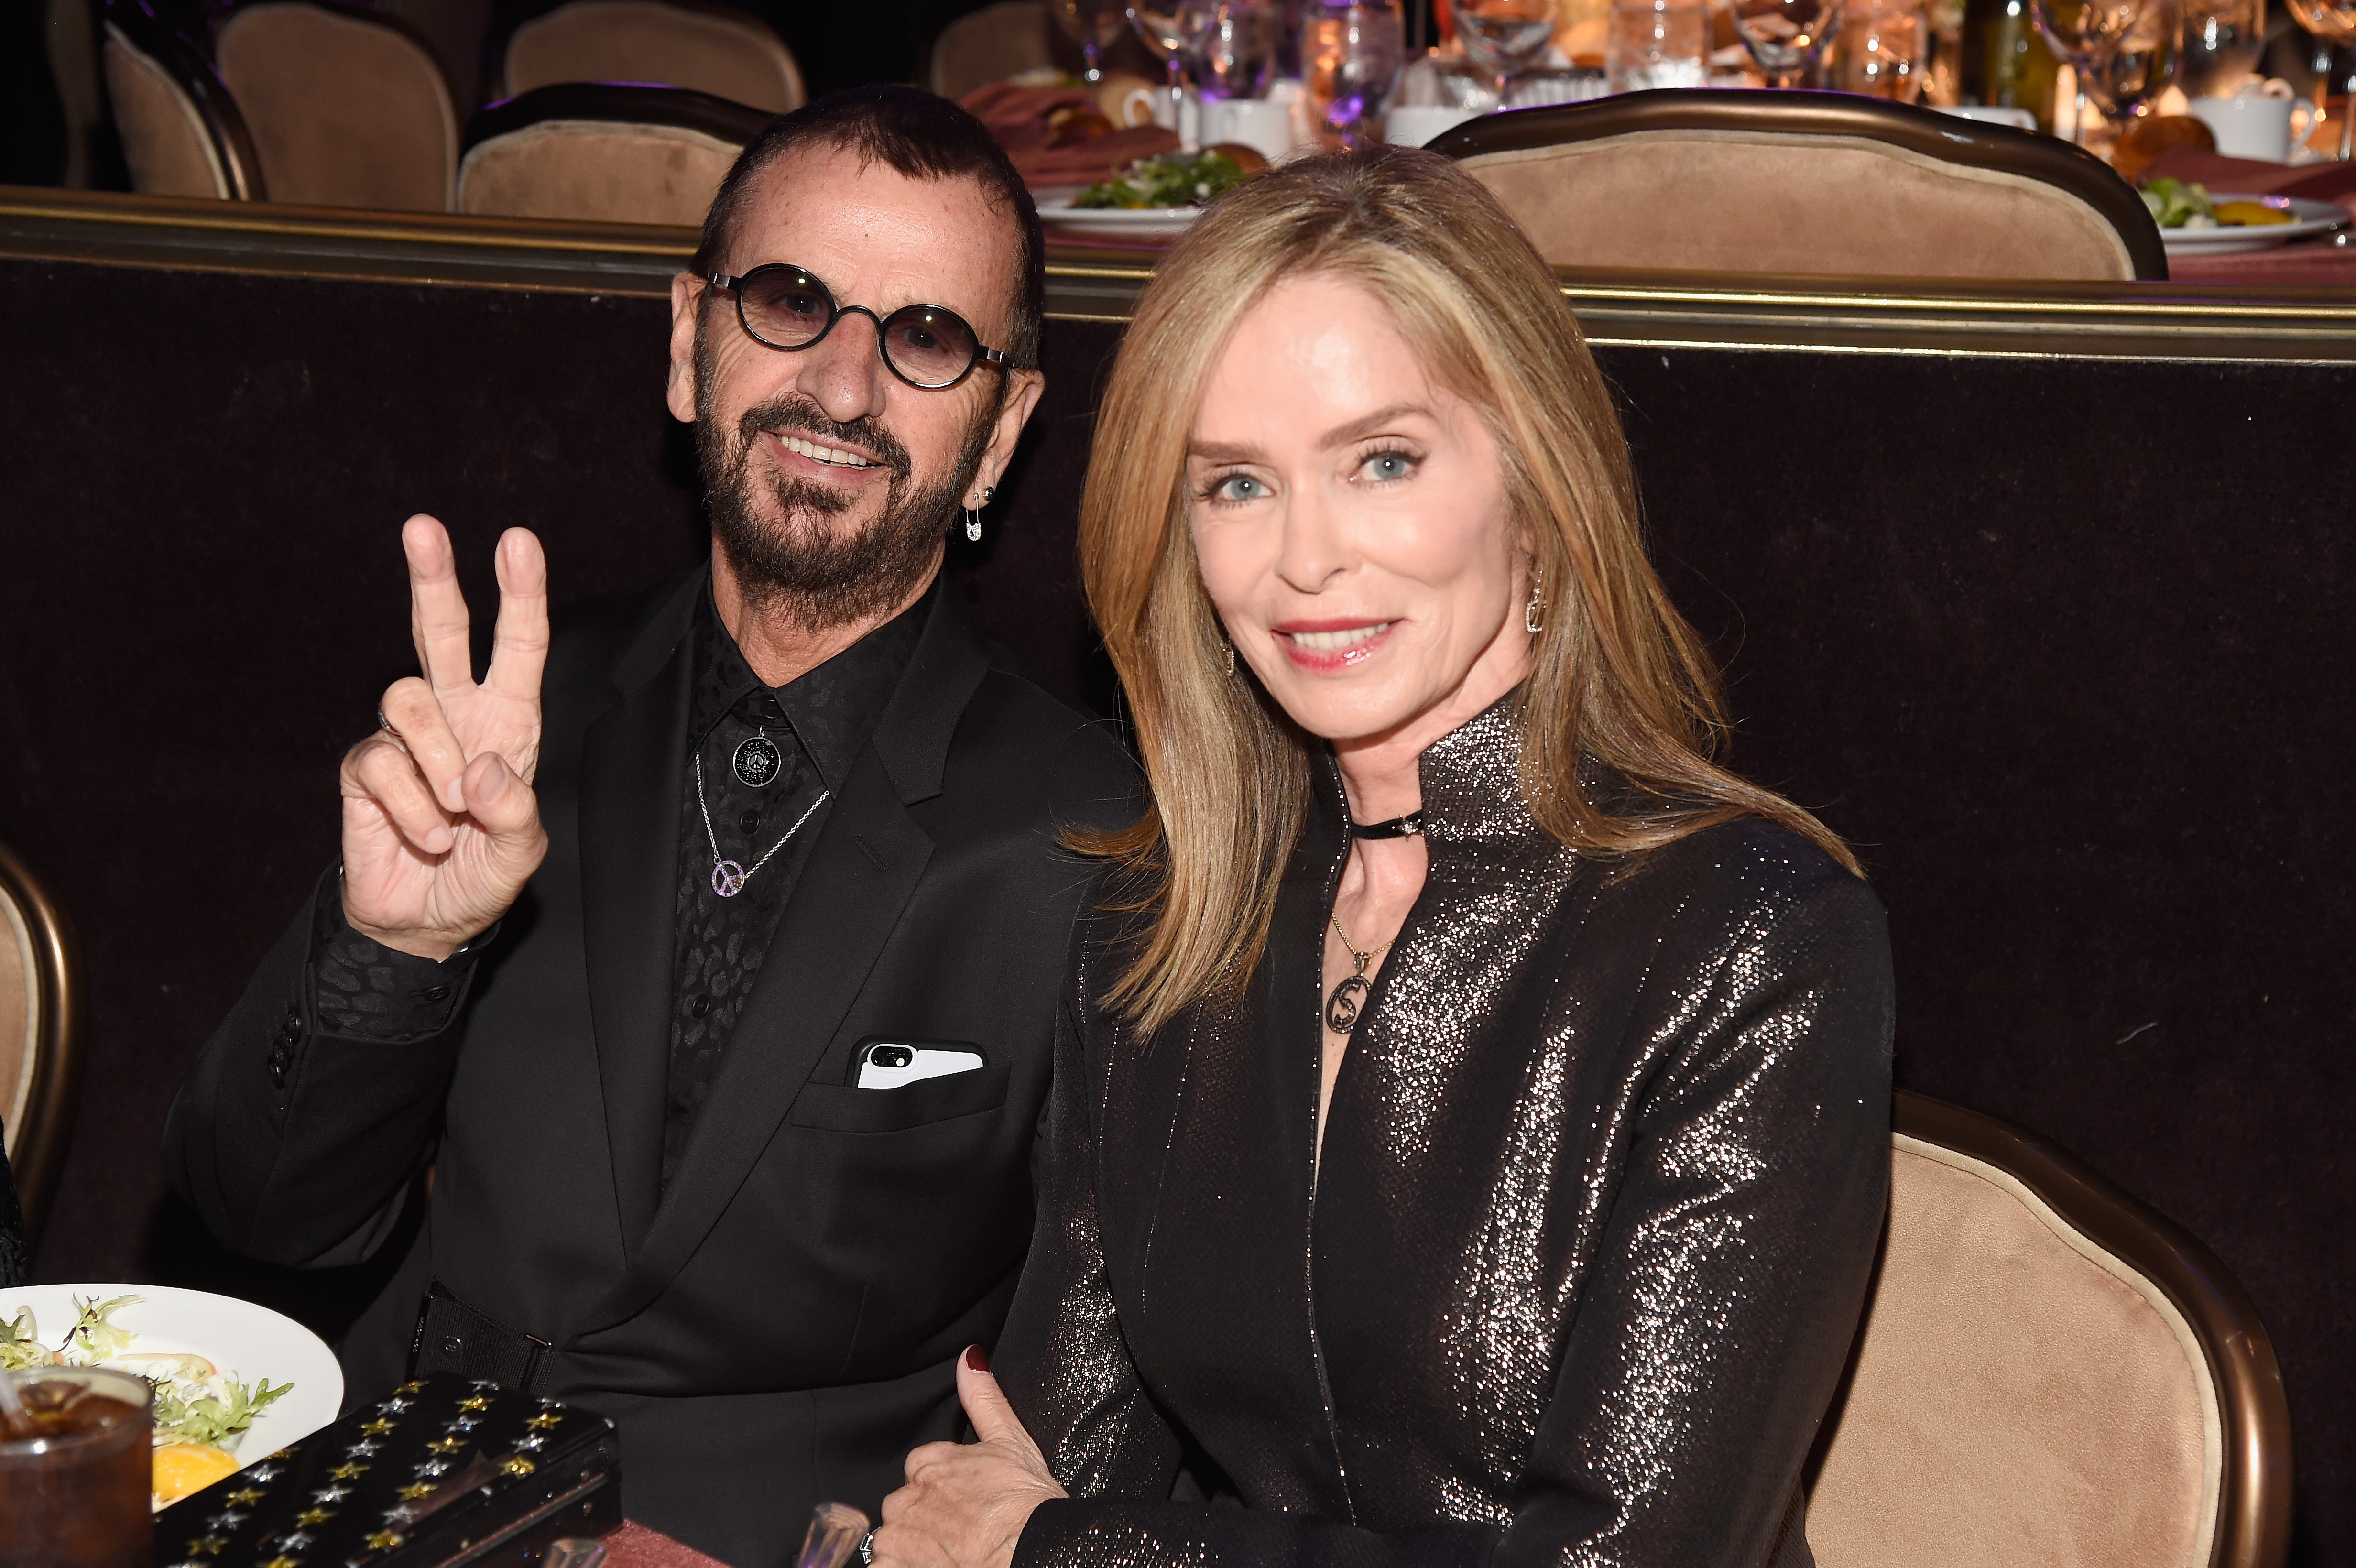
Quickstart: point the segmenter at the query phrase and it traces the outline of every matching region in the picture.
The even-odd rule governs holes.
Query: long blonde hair
[[[1303,161],[1261,176],[1213,205],[1168,254],[1139,302],[1098,417],[1078,531],[1087,596],[1125,691],[1151,792],[1147,814],[1127,831],[1075,837],[1076,848],[1124,864],[1137,908],[1151,914],[1140,948],[1107,1000],[1148,1032],[1193,1002],[1241,985],[1262,955],[1282,872],[1306,820],[1317,747],[1247,675],[1231,675],[1223,628],[1203,587],[1188,523],[1184,466],[1205,388],[1236,325],[1280,280],[1312,273],[1355,283],[1385,305],[1435,379],[1481,412],[1505,464],[1509,501],[1548,605],[1525,688],[1522,792],[1537,823],[1567,847],[1614,856],[1644,851],[1733,816],[1754,813],[1801,832],[1854,871],[1848,850],[1807,812],[1714,764],[1725,725],[1716,670],[1698,636],[1672,606],[1643,551],[1629,453],[1609,392],[1548,268],[1484,188],[1443,157],[1381,148]],[[1571,785],[1588,758],[1637,786],[1644,805],[1616,814]]]

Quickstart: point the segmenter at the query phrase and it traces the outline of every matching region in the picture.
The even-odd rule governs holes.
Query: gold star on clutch
[[[382,1435],[390,1434],[394,1428],[394,1424],[380,1417],[364,1424],[359,1430],[366,1435]]]
[[[461,1412],[478,1412],[487,1408],[489,1402],[487,1398],[480,1395],[473,1395],[459,1402],[456,1407]]]
[[[365,1545],[371,1550],[383,1551],[394,1550],[403,1544],[405,1538],[395,1531],[381,1531],[371,1533],[365,1538]]]
[[[437,1454],[455,1454],[466,1446],[465,1439],[453,1435],[448,1435],[427,1444],[427,1451]]]
[[[299,1526],[306,1527],[323,1524],[336,1516],[336,1510],[315,1507],[296,1516],[294,1522]]]
[[[426,1386],[423,1381],[413,1381],[400,1386],[396,1392],[402,1394],[412,1394],[423,1392]]]
[[[337,1480],[348,1480],[355,1478],[369,1469],[369,1465],[348,1462],[333,1468],[328,1472],[330,1477]]]
[[[397,1490],[396,1496],[405,1500],[412,1500],[431,1494],[438,1488],[431,1483],[420,1482],[402,1487]]]
[[[526,1423],[526,1426],[538,1430],[545,1430],[552,1428],[561,1424],[562,1416],[551,1412],[543,1412],[530,1418]]]
[[[229,1544],[228,1538],[219,1535],[208,1535],[189,1541],[187,1550],[189,1555],[217,1555]]]
[[[282,1554],[262,1564],[262,1568],[303,1568],[300,1561],[293,1556]]]
[[[506,1474],[515,1477],[528,1476],[535,1470],[536,1467],[530,1459],[520,1455],[509,1456],[500,1467]]]
[[[267,1494],[262,1489],[251,1487],[246,1487],[228,1495],[227,1501],[234,1505],[248,1506],[262,1501]]]

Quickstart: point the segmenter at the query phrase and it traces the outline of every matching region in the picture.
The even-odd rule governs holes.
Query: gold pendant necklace
[[[1356,949],[1335,914],[1332,919],[1334,931],[1354,961],[1354,973],[1341,980],[1327,997],[1324,1011],[1325,1027],[1331,1031],[1346,1036],[1354,1030],[1371,984],[1364,976],[1369,963],[1395,944],[1397,937],[1367,952]]]

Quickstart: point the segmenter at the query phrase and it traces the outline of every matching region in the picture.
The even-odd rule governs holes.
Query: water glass
[[[1303,82],[1322,136],[1343,146],[1355,146],[1373,137],[1373,127],[1404,61],[1404,31],[1396,0],[1347,0],[1338,4],[1314,4],[1304,15],[1301,46]]]
[[[2293,19],[2322,44],[2345,46],[2356,40],[2356,0],[2285,0]],[[2340,133],[2336,155],[2344,162],[2356,155],[2356,93],[2345,101],[2340,115]],[[2319,105],[2323,103],[2332,85],[2332,72],[2327,70],[2314,91]]]
[[[2145,112],[2152,101],[2179,80],[2182,63],[2182,45],[2185,30],[2182,0],[2151,0],[2143,16],[2108,57],[2090,88],[2090,96],[2103,113],[2113,138],[2127,118]]]
[[[0,1372],[13,1381],[33,1420],[33,1435],[0,1438],[0,1568],[147,1568],[151,1562],[152,1388],[141,1378],[103,1369],[44,1367]]]
[[[2104,123],[2100,109],[2103,76],[2113,56],[2141,20],[2151,0],[2034,0],[2033,14],[2040,31],[2072,65],[2077,84],[2076,123],[2073,138],[2083,144],[2091,134],[2099,139]]]
[[[1773,88],[1819,87],[1824,51],[1839,31],[1842,0],[1734,0],[1732,15],[1738,36]]]
[[[2180,84],[2188,98],[2232,95],[2256,67],[2265,47],[2265,0],[2184,0]]]
[[[1195,56],[1197,87],[1205,100],[1258,98],[1265,91],[1274,66],[1280,23],[1277,6],[1257,0],[1225,0],[1215,6]]]
[[[1493,80],[1499,107],[1505,107],[1513,80],[1542,59],[1553,40],[1558,18],[1558,0],[1457,0],[1453,12],[1456,33],[1472,62]]]
[[[1928,19],[1922,0],[1869,0],[1847,11],[1840,25],[1830,82],[1836,89],[1911,104],[1920,100],[1924,85],[1928,50]]]
[[[1050,0],[1049,12],[1060,27],[1082,49],[1086,64],[1085,80],[1092,84],[1102,80],[1099,56],[1116,42],[1128,24],[1124,0]]]
[[[1605,65],[1611,91],[1620,92],[1667,88],[1697,88],[1706,84],[1708,14],[1708,5],[1684,0],[1617,0],[1612,11]]]

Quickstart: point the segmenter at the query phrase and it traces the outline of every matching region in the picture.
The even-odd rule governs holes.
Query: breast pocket
[[[893,1088],[861,1088],[815,1083],[806,1084],[794,1102],[787,1120],[794,1126],[855,1134],[893,1133],[997,1111],[1004,1105],[1011,1077],[1011,1064],[1002,1061],[971,1071],[926,1079]]]

